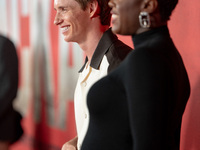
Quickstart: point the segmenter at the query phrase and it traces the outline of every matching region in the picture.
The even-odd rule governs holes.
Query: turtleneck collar
[[[134,46],[134,48],[138,48],[136,47],[139,46],[139,45],[144,43],[145,41],[149,41],[148,40],[158,36],[164,35],[168,34],[166,35],[169,35],[169,31],[167,25],[163,26],[156,28],[150,30],[139,34],[132,35],[132,39]]]

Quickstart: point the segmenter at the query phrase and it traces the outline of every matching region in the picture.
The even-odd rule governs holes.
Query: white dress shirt
[[[91,86],[98,80],[106,75],[107,75],[107,69],[109,64],[107,60],[106,56],[104,56],[100,66],[99,70],[92,68],[90,65],[86,64],[85,67],[81,73],[79,73],[79,77],[77,83],[75,91],[74,99],[75,109],[75,117],[77,130],[78,138],[78,145],[77,143],[78,150],[80,149],[82,143],[86,133],[88,127],[89,121],[89,116],[86,99],[87,94]]]

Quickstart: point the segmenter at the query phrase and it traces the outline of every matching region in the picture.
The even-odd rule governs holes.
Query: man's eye
[[[62,11],[66,12],[67,10],[67,8],[62,8]]]

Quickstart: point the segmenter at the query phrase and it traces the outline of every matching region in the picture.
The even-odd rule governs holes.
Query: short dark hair
[[[169,20],[172,13],[172,12],[176,6],[178,2],[178,0],[156,0],[158,1],[158,5],[162,21],[166,21]]]
[[[103,25],[109,25],[110,27],[111,15],[110,11],[111,9],[108,5],[108,0],[97,0],[97,1],[99,5],[100,11],[100,15],[99,13],[100,17],[101,23]],[[74,0],[78,2],[83,10],[86,10],[88,3],[93,1],[95,0]]]

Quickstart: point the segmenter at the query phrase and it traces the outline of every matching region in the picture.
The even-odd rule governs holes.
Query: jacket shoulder
[[[116,68],[126,57],[132,50],[133,49],[121,41],[119,40],[117,40],[113,42],[106,54],[107,59],[109,64],[108,72],[109,72]]]

